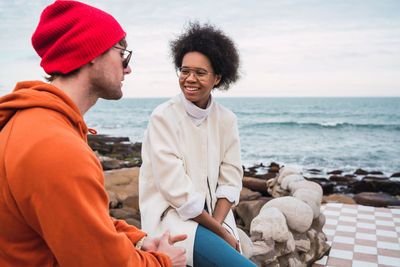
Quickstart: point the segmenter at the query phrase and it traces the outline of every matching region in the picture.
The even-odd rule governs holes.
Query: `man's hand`
[[[182,247],[177,247],[173,246],[173,243],[186,239],[186,235],[182,235],[171,237],[170,238],[170,233],[168,229],[163,235],[159,241],[158,247],[156,251],[165,254],[169,256],[171,260],[174,267],[186,267],[186,259],[185,252],[186,254],[186,249]]]
[[[157,251],[158,248],[160,243],[161,238],[160,237],[156,238],[149,237],[147,236],[144,240],[142,248],[145,251],[151,251],[149,250]],[[170,245],[174,245],[177,242],[185,240],[187,237],[187,235],[183,234],[181,235],[177,235],[173,236],[169,235],[169,239],[168,240]]]

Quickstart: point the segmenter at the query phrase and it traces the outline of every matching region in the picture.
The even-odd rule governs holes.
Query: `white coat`
[[[240,147],[236,116],[230,111],[214,101],[212,102],[210,112],[205,120],[197,128],[193,123],[186,112],[181,98],[177,96],[155,108],[151,116],[142,145],[142,163],[139,180],[139,202],[141,213],[142,230],[146,232],[151,236],[160,236],[169,228],[171,235],[184,234],[189,235],[187,239],[175,245],[186,247],[187,264],[193,266],[193,247],[197,223],[190,219],[200,215],[205,205],[211,215],[214,210],[217,198],[224,197],[237,205],[242,185],[243,172],[240,154]],[[239,242],[239,238],[233,214],[230,209],[223,225]]]

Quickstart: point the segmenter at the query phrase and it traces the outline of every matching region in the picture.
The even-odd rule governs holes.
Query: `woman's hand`
[[[222,238],[237,251],[240,253],[240,249],[238,241],[230,234],[225,230],[225,232],[226,232]]]

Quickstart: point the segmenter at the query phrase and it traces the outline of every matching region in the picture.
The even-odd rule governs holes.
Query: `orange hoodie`
[[[37,81],[18,83],[13,93],[0,97],[0,254],[0,266],[83,266],[88,267],[115,266],[172,266],[168,256],[155,252],[145,252],[134,248],[134,244],[147,234],[121,221],[112,219],[109,215],[107,194],[104,188],[104,179],[101,166],[85,140],[88,130],[78,108],[68,96],[52,85]]]

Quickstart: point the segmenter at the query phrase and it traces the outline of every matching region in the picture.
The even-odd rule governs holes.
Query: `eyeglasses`
[[[132,55],[132,51],[130,50],[129,50],[119,47],[114,46],[114,48],[118,49],[122,51],[123,51],[123,55],[122,55],[124,59],[122,63],[124,69],[127,68]]]
[[[193,68],[183,67],[179,67],[176,71],[178,76],[180,80],[184,80],[188,78],[189,77],[191,72],[193,72],[194,76],[200,81],[207,81],[209,74],[213,73],[200,68]]]

